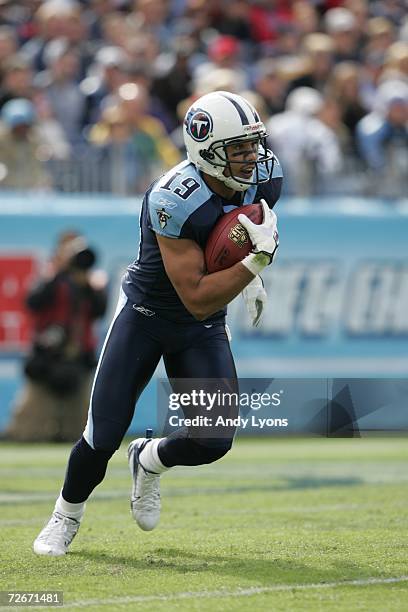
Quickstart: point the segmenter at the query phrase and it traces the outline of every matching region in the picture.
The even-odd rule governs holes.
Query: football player
[[[103,480],[109,459],[119,447],[133,417],[136,402],[162,358],[173,389],[179,379],[201,379],[227,381],[234,386],[236,372],[225,326],[226,305],[242,291],[254,324],[258,323],[266,296],[259,273],[272,262],[278,243],[276,217],[272,209],[280,195],[282,174],[279,162],[267,146],[265,127],[253,106],[240,96],[219,90],[195,100],[185,116],[183,131],[188,158],[154,182],[145,194],[140,217],[140,245],[136,261],[129,266],[124,278],[117,308],[102,350],[91,394],[88,420],[83,436],[71,451],[63,487],[50,520],[33,543],[36,554],[59,556],[65,554],[80,525],[86,501],[95,487]],[[159,478],[161,474],[176,465],[199,465],[217,461],[230,450],[235,428],[229,427],[217,435],[195,435],[190,428],[183,428],[163,438],[138,438],[128,447],[128,459],[133,481],[131,499],[132,515],[141,529],[150,531],[158,524],[160,512]],[[209,233],[222,215],[236,207],[243,208],[238,220],[247,229],[254,250],[240,262],[227,269],[211,274],[206,273],[204,250]],[[263,222],[256,226],[245,216],[245,205],[260,201],[263,207]],[[237,414],[236,405],[229,414]]]

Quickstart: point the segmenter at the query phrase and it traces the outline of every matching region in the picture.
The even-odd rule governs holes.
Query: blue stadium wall
[[[263,274],[269,300],[262,327],[252,330],[241,297],[230,305],[228,321],[233,336],[232,345],[240,377],[274,379],[397,379],[401,381],[408,379],[408,203],[349,198],[325,199],[283,199],[277,206],[281,244],[276,264]],[[21,357],[24,352],[16,313],[8,309],[15,291],[21,291],[17,261],[31,262],[33,273],[39,270],[53,248],[57,234],[66,228],[74,228],[84,233],[99,255],[98,266],[106,270],[109,276],[110,305],[108,317],[100,326],[101,341],[114,310],[121,278],[126,265],[136,257],[139,237],[138,215],[141,203],[139,199],[69,195],[65,196],[2,193],[0,199],[0,429],[4,429],[10,414],[13,398],[21,385]],[[385,402],[366,419],[365,426],[408,428],[407,394],[403,383],[397,401]],[[152,412],[156,411],[156,385],[153,380],[142,396],[131,429],[139,431],[153,422]],[[163,368],[159,366],[157,376],[164,376]]]

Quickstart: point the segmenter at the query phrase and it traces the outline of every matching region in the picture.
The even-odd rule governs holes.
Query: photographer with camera
[[[91,270],[96,261],[96,254],[87,244],[83,236],[73,231],[66,231],[59,237],[54,255],[48,264],[45,276],[27,293],[26,304],[33,319],[33,333],[32,346],[24,364],[25,384],[15,406],[12,419],[7,431],[7,438],[22,441],[74,441],[81,435],[86,421],[90,389],[96,362],[95,353],[97,341],[93,329],[94,321],[104,315],[107,306],[106,275],[102,270]]]

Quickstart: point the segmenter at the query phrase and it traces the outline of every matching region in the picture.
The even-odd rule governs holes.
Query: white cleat
[[[153,530],[157,525],[159,521],[161,508],[159,474],[147,471],[143,467],[139,462],[139,456],[141,452],[151,440],[150,438],[138,438],[130,443],[127,453],[129,466],[133,481],[131,496],[131,511],[134,519],[142,530],[147,531]]]
[[[34,552],[39,555],[60,556],[65,555],[80,526],[80,522],[74,519],[66,517],[58,512],[54,512],[46,525],[40,533],[34,542],[33,547]]]

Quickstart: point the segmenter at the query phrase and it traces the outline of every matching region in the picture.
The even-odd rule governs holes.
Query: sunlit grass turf
[[[238,440],[229,455],[215,464],[196,468],[176,468],[162,478],[163,515],[159,527],[152,533],[141,532],[130,518],[129,501],[130,478],[125,457],[126,443],[111,461],[106,479],[89,501],[85,518],[69,555],[63,558],[36,557],[31,550],[32,542],[51,511],[64,474],[69,447],[60,445],[15,445],[3,443],[0,449],[0,589],[63,590],[66,604],[78,602],[88,610],[235,610],[408,610],[408,581],[384,584],[320,586],[304,589],[295,586],[356,580],[396,578],[408,575],[408,440],[403,438],[354,440],[320,439],[264,439]],[[267,590],[244,595],[241,590],[254,588]]]

